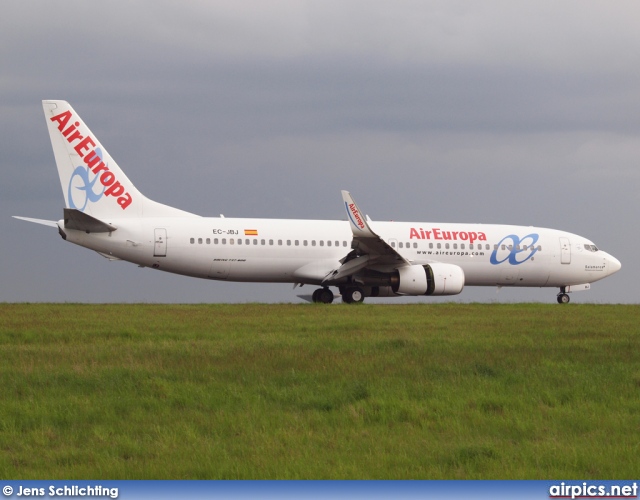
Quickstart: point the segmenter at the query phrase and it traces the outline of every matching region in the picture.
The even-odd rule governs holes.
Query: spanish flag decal
[[[244,232],[245,236],[258,236],[258,230],[256,229],[245,229]]]

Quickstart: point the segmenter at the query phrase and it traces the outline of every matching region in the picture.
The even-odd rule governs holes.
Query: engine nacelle
[[[416,265],[408,266],[397,269],[396,273],[392,276],[391,285],[393,292],[400,295],[455,295],[461,293],[464,287],[464,273],[462,268],[453,264],[441,263],[435,263],[426,265]]]

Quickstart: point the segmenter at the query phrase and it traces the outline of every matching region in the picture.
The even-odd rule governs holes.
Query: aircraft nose
[[[613,274],[617,272],[621,269],[621,264],[619,260],[612,256],[608,254],[607,253],[607,258],[606,258],[608,266],[609,274]]]

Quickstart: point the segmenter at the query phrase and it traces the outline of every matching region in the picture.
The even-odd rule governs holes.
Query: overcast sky
[[[224,283],[176,276],[121,262],[109,262],[92,251],[64,242],[53,229],[12,219],[12,215],[59,220],[64,202],[41,105],[43,99],[67,99],[139,189],[150,198],[203,216],[344,219],[340,190],[349,189],[364,212],[376,220],[502,223],[551,227],[583,235],[622,261],[622,271],[571,297],[574,302],[640,302],[638,261],[640,169],[640,3],[636,1],[363,1],[108,1],[3,1],[0,19],[0,259],[0,301],[123,302],[198,302],[299,301],[290,285]],[[555,301],[556,289],[467,288],[453,301]]]

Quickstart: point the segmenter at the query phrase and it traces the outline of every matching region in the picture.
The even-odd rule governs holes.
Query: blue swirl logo
[[[506,236],[500,241],[490,256],[490,264],[497,265],[507,261],[512,265],[518,265],[523,263],[532,258],[538,250],[535,245],[539,238],[539,234],[533,233],[521,238],[514,234]]]
[[[71,208],[84,211],[89,202],[94,203],[100,200],[104,194],[105,188],[106,187],[102,186],[102,191],[98,192],[94,191],[94,186],[98,180],[97,173],[91,180],[89,168],[84,166],[77,166],[71,176],[68,187],[68,203]],[[102,152],[98,147],[95,152],[102,160]]]

